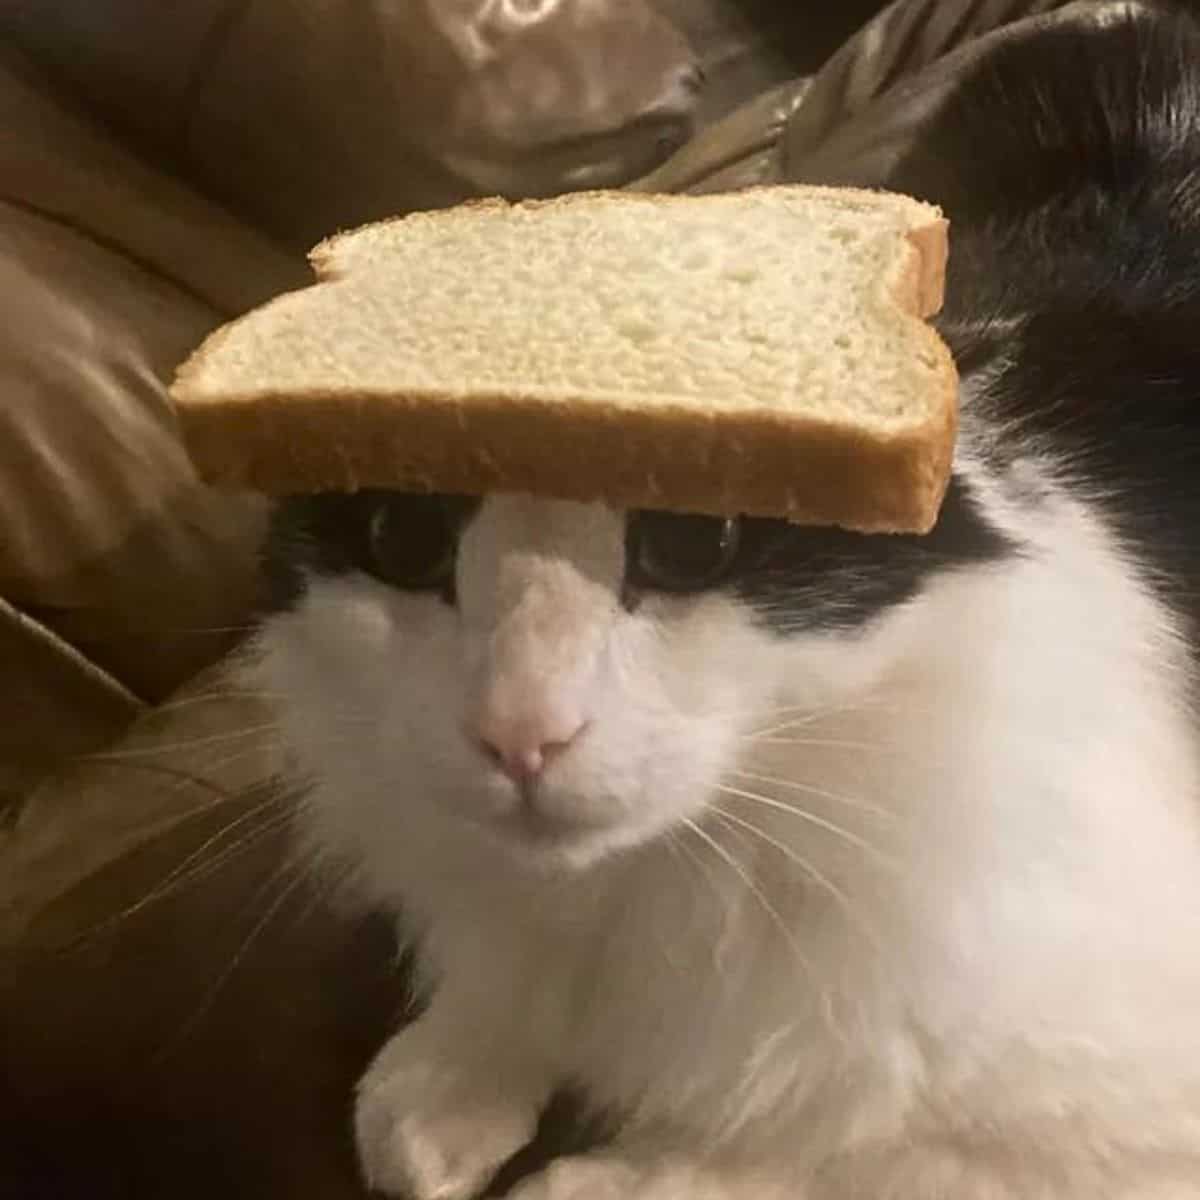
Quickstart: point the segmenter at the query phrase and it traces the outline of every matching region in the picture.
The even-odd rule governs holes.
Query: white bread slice
[[[925,532],[933,525],[948,479],[957,419],[957,380],[950,354],[924,319],[940,308],[947,250],[947,225],[938,209],[895,194],[782,185],[697,198],[597,191],[520,205],[488,200],[372,225],[323,243],[312,255],[318,284],[281,297],[216,332],[179,371],[173,392],[187,443],[200,474],[211,482],[278,493],[377,487],[474,493],[518,491],[632,507],[771,516],[869,531]]]

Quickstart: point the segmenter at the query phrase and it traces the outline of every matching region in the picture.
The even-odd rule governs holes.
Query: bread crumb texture
[[[908,251],[909,204],[852,204],[825,193],[775,189],[696,201],[599,196],[588,202],[520,205],[478,204],[377,225],[333,241],[315,256],[327,283],[283,298],[240,324],[193,384],[225,390],[317,391],[434,390],[576,397],[650,404],[692,399],[718,410],[779,409],[872,423],[883,428],[924,415],[932,398],[927,379],[943,367],[914,321],[899,321],[885,287]]]

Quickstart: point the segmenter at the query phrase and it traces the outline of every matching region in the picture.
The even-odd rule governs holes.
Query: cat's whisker
[[[816,748],[847,749],[858,751],[873,751],[882,753],[905,754],[909,748],[896,745],[836,738],[811,738],[803,736],[793,737],[775,737],[772,730],[768,735],[751,734],[742,740],[752,742],[767,742]]]
[[[152,626],[144,626],[136,630],[126,630],[123,635],[131,637],[164,636],[168,637],[187,636],[209,636],[227,634],[252,633],[260,629],[260,623],[252,622],[230,625],[166,627]]]
[[[707,866],[701,857],[694,852],[683,837],[674,829],[668,829],[666,834],[669,845],[691,863],[704,879],[707,886],[711,887],[715,896],[720,897],[720,890]]]
[[[261,801],[205,840],[199,847],[188,855],[145,897],[123,915],[130,915],[181,886],[187,886],[209,876],[226,863],[242,854],[269,835],[285,828],[294,814],[290,807],[285,812],[270,812],[284,805],[289,805],[291,798],[284,792]],[[206,854],[248,823],[258,819],[248,832],[237,838],[218,853],[206,859]]]
[[[173,1045],[164,1046],[155,1057],[155,1062],[160,1063],[192,1034],[211,1008],[223,988],[236,971],[259,938],[300,886],[309,879],[308,862],[286,861],[259,891],[256,898],[265,896],[271,888],[282,880],[283,884],[242,941],[226,966],[206,990],[194,1010],[177,1031]]]
[[[168,785],[153,787],[156,800],[165,801],[178,794],[193,790],[207,797],[178,814],[183,821],[246,798],[247,793],[262,788],[262,781],[234,789],[221,786],[212,776],[234,762],[260,756],[264,747],[256,745],[242,748],[233,754],[204,762],[205,775],[167,763],[148,760],[87,763],[91,769],[125,773],[117,787],[129,787],[127,773],[132,772],[153,777],[161,776],[170,781]],[[111,788],[103,779],[90,779],[88,786],[103,791]],[[275,788],[275,780],[284,778],[276,773],[269,777],[268,784]],[[38,786],[48,786],[49,781]]]
[[[799,781],[738,768],[729,768],[726,773],[737,778],[796,791],[866,813],[885,821],[894,821],[896,816],[886,810],[863,800]]]
[[[179,710],[192,708],[204,703],[235,703],[241,701],[259,703],[268,708],[275,703],[287,701],[287,693],[245,689],[208,692],[156,705],[151,711],[150,718],[156,720],[161,714],[173,714]],[[326,719],[336,725],[354,728],[377,724],[376,718],[357,713],[350,713],[331,708],[325,715]],[[242,731],[230,731],[235,735]]]
[[[730,822],[771,846],[797,867],[818,886],[834,898],[841,907],[847,918],[875,947],[877,940],[868,922],[864,920],[844,891],[806,859],[756,825],[714,804],[709,810],[721,821]]]
[[[673,852],[683,858],[700,879],[702,887],[711,895],[720,913],[722,924],[734,918],[725,890],[716,878],[708,862],[692,848],[677,829],[667,829],[666,836],[668,843]],[[728,939],[722,936],[711,939],[713,969],[719,974],[726,973],[730,947]]]
[[[730,867],[761,906],[783,937],[810,980],[820,987],[820,979],[811,962],[805,953],[794,933],[743,864],[693,819],[685,817],[682,823],[708,846],[718,857]]]
[[[717,719],[737,724],[754,721],[760,721],[765,718],[778,719],[797,713],[797,720],[803,720],[813,715],[810,705],[789,704],[769,706],[756,705],[738,706],[723,706],[717,705],[710,709],[705,709],[703,715],[711,719]]]
[[[177,771],[178,778],[174,786],[167,789],[164,794],[168,796],[181,790],[189,784],[214,787],[224,796],[232,798],[239,794],[239,790],[230,791],[216,783],[216,777],[234,764],[265,758],[270,763],[281,757],[285,748],[282,738],[276,738],[249,745],[242,745],[231,753],[205,760],[202,767],[204,775],[196,775],[187,771]],[[146,764],[133,764],[133,769],[142,769]],[[269,778],[273,778],[279,773],[273,769]]]
[[[352,868],[344,864],[339,871],[330,873],[321,885],[313,889],[313,893],[305,907],[295,916],[294,925],[302,925],[309,920],[318,909],[327,903],[329,899],[337,890],[344,885],[352,873]]]
[[[264,734],[278,731],[278,723],[270,722],[235,730],[149,746],[115,751],[101,751],[79,756],[76,761],[87,763],[105,763],[135,761],[169,753],[177,753],[206,746],[227,743],[235,740],[260,737]]]
[[[827,892],[845,904],[850,904],[845,894],[816,868],[791,849],[756,825],[716,804],[709,806],[708,810],[724,823],[731,823],[740,829],[750,832],[763,841],[772,846],[803,871],[806,876]]]
[[[294,815],[292,811],[273,814],[267,811],[290,799],[285,793],[266,798],[213,834],[172,869],[164,879],[138,900],[79,934],[63,947],[64,954],[75,950],[123,923],[157,902],[212,875],[228,863],[244,854],[274,834],[282,831]],[[211,857],[205,858],[205,854],[252,818],[260,818],[259,824]]]
[[[793,737],[789,736],[777,736],[778,730],[786,727],[781,726],[774,729],[744,736],[743,741],[754,744],[758,743],[820,748],[842,748],[856,750],[865,750],[896,754],[912,753],[909,747],[885,744],[881,742],[856,741],[852,739],[828,738],[813,738],[802,735]]]
[[[701,877],[705,886],[712,887],[713,895],[719,899],[720,892],[699,859],[686,844],[678,830],[669,828],[664,831],[663,842],[673,859],[685,863],[687,868],[698,873]],[[671,962],[671,952],[664,946],[662,952],[664,958]],[[714,956],[716,969],[720,969],[719,956]]]
[[[261,755],[277,758],[287,749],[288,743],[276,722],[210,735],[201,735],[196,738],[113,751],[98,751],[80,755],[70,761],[70,766],[151,769],[178,775],[181,787],[193,783],[203,786],[203,779],[174,764],[155,761],[207,747],[241,743],[240,748],[233,753],[216,759],[206,758],[202,764],[203,770],[210,774],[241,759]],[[332,732],[352,731],[376,726],[379,722],[366,717],[355,719],[331,714],[327,721]]]
[[[214,775],[224,768],[236,763],[255,756],[261,756],[271,763],[282,758],[287,746],[285,739],[279,735],[257,741],[252,745],[243,745],[229,753],[205,761],[204,768],[207,775]]]
[[[798,720],[817,719],[824,711],[814,710],[811,704],[779,704],[781,705],[758,706],[758,705],[724,709],[721,714],[733,717],[749,716],[768,717],[778,717],[794,713],[799,715]]]
[[[746,715],[757,719],[774,718],[770,725],[751,732],[743,736],[751,737],[761,734],[768,734],[776,730],[781,730],[810,727],[821,722],[861,711],[861,706],[856,703],[848,703],[844,705],[814,707],[810,705],[798,705],[757,708],[747,711]],[[798,714],[785,720],[777,719],[791,713]]]
[[[891,712],[934,711],[930,708],[922,709],[892,697],[863,695],[859,694],[835,703],[794,702],[770,705],[752,704],[735,707],[717,708],[715,713],[733,718],[748,717],[775,717],[793,713],[797,714],[796,724],[808,724],[851,714],[863,714],[877,712]]]
[[[663,840],[669,851],[673,857],[677,858],[681,857],[681,841],[678,833],[673,829],[669,828],[664,831]]]
[[[198,804],[180,815],[183,820],[191,820],[223,807],[239,805],[252,796],[257,798],[252,811],[264,803],[293,798],[299,803],[302,796],[297,780],[280,773],[275,773],[237,790],[229,790],[218,786],[206,777],[198,777],[186,772],[167,772],[178,777],[177,782],[179,787],[190,784],[209,794],[210,798],[206,802]],[[214,764],[214,769],[218,769],[227,763],[245,757],[247,752],[242,752]],[[148,769],[139,765],[136,769],[141,770]]]
[[[219,784],[215,777],[235,764],[267,757],[273,759],[283,753],[284,746],[280,738],[269,741],[240,746],[235,752],[204,761],[201,767],[191,770],[148,759],[89,762],[89,766],[95,769],[166,776],[171,782],[155,792],[161,800],[166,800],[190,789],[201,791],[215,797],[208,804],[200,805],[198,812],[235,800],[244,789],[230,789]]]
[[[247,688],[231,688],[221,690],[199,693],[155,705],[153,710],[154,714],[173,712],[194,707],[201,704],[243,700],[268,702],[287,699],[284,693]]]
[[[751,755],[756,747],[784,747],[800,750],[844,750],[859,754],[875,755],[880,758],[909,762],[929,772],[949,770],[949,763],[944,759],[929,755],[923,747],[919,749],[910,745],[889,744],[881,741],[858,741],[850,739],[779,736],[775,737],[752,736],[742,739],[751,748],[747,753]]]
[[[227,865],[287,828],[292,815],[286,812],[265,820],[215,855],[204,861],[195,862],[188,870],[180,872],[177,868],[170,877],[140,901],[121,913],[118,918],[125,920],[152,904],[211,877]]]
[[[810,716],[790,721],[779,722],[753,730],[747,734],[743,735],[743,740],[754,741],[773,736],[787,730],[809,726],[817,719]]]
[[[783,812],[823,830],[856,847],[876,861],[892,870],[897,864],[863,838],[832,821],[806,810],[760,794],[724,784],[716,784],[716,790],[724,795],[762,805],[770,809]]]
[[[858,703],[849,703],[843,706],[814,708],[811,704],[766,706],[757,705],[740,708],[717,708],[706,714],[738,725],[749,724],[750,728],[741,731],[738,736],[744,741],[752,741],[769,737],[778,732],[807,729],[828,722],[835,722],[837,718],[865,713],[865,707]]]
[[[937,710],[930,706],[918,706],[908,702],[894,702],[879,698],[859,698],[843,705],[814,708],[799,705],[795,710],[801,713],[797,718],[772,724],[744,735],[749,740],[761,737],[767,737],[784,730],[809,727],[820,722],[847,715],[862,716],[901,714],[909,716],[925,713],[932,714]],[[767,709],[758,710],[754,715],[769,717],[777,714],[777,710]]]

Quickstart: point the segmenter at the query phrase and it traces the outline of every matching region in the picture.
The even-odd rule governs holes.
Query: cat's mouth
[[[477,822],[492,840],[498,843],[508,852],[525,859],[570,864],[581,864],[596,857],[605,843],[612,838],[615,826],[613,819],[603,820],[597,817],[556,812],[543,801],[530,797],[522,797],[520,801],[501,813],[495,813]]]
[[[513,814],[501,820],[500,824],[506,833],[535,845],[546,845],[551,846],[572,841],[587,834],[588,828],[577,821],[544,812],[529,804],[523,803]]]

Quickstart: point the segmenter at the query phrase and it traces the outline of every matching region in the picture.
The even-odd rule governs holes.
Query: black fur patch
[[[730,591],[752,606],[765,624],[780,633],[849,628],[864,623],[889,606],[909,600],[931,575],[962,565],[990,560],[1012,552],[1014,548],[983,521],[958,479],[951,482],[937,527],[927,536],[860,535],[841,530],[795,526],[782,521],[747,519],[741,522],[738,553],[711,587]],[[338,575],[371,570],[366,537],[372,515],[382,503],[419,514],[412,498],[400,493],[369,491],[351,495],[327,494],[294,498],[281,503],[275,514],[265,556],[270,602],[276,610],[293,607],[302,594],[306,574]],[[687,536],[688,522],[679,519],[680,536]],[[665,529],[675,524],[668,516]]]
[[[985,522],[960,480],[951,480],[935,529],[927,535],[863,535],[839,529],[802,527],[779,521],[752,520],[744,523],[743,552],[731,582],[736,594],[750,605],[770,628],[783,634],[822,630],[846,630],[865,624],[885,610],[913,599],[929,579],[956,568],[997,560],[1016,552],[1017,548]]]
[[[334,576],[354,572],[375,573],[370,538],[372,519],[383,505],[402,528],[406,518],[414,523],[414,537],[426,532],[415,525],[429,519],[428,496],[368,488],[355,493],[327,493],[291,497],[282,501],[274,511],[262,561],[268,585],[268,603],[274,611],[293,608],[303,594],[307,574]],[[467,521],[479,502],[461,497],[440,497],[442,503],[454,509],[460,522]],[[453,603],[453,582],[443,589],[443,598]]]
[[[1162,598],[1200,634],[1200,526],[1200,25],[1182,10],[1144,9],[1104,26],[1060,26],[1000,47],[984,60],[895,172],[879,184],[935,199],[951,218],[952,247],[943,330],[960,363],[1004,360],[1007,365],[976,398],[963,421],[989,433],[998,470],[1032,452],[1054,459],[1060,477],[1098,512]]]

